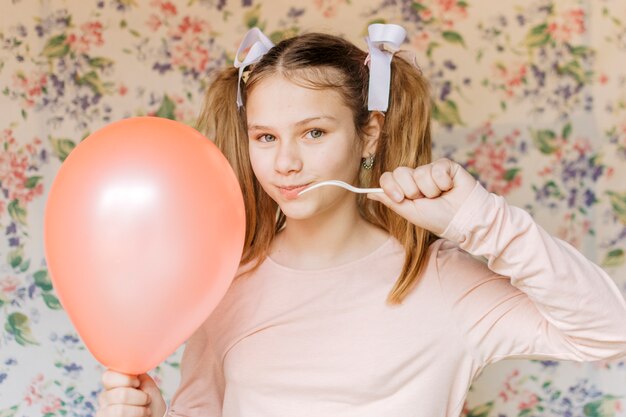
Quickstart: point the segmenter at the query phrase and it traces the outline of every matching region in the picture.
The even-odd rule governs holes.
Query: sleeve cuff
[[[467,239],[467,235],[471,230],[471,225],[476,223],[474,219],[484,213],[487,207],[491,194],[477,181],[473,189],[442,234],[441,237],[452,241],[461,244]]]

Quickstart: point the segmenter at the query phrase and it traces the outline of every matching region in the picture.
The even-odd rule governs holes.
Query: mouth
[[[290,200],[298,198],[298,193],[308,187],[311,183],[306,184],[290,186],[279,186],[277,187],[281,194],[281,195]]]

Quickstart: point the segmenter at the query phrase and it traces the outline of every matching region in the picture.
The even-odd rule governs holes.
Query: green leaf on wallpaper
[[[460,0],[458,1],[457,2],[457,6],[461,8],[467,8],[469,5],[466,1]]]
[[[44,47],[41,54],[48,58],[53,58],[65,56],[69,53],[70,48],[66,41],[67,37],[66,34],[61,34],[50,38]]]
[[[55,310],[59,310],[63,308],[62,307],[57,297],[54,295],[50,293],[43,293],[42,296],[46,305],[51,309]]]
[[[443,125],[449,126],[454,125],[463,125],[457,106],[455,102],[451,100],[447,100],[439,103],[435,102],[433,106],[433,112],[432,117],[437,121]]]
[[[624,224],[626,224],[626,192],[617,193],[619,192],[608,191],[607,193],[609,196],[612,207],[617,218]]]
[[[23,261],[19,267],[19,271],[21,272],[25,272],[29,268],[30,264],[30,259],[26,259],[28,260]]]
[[[27,213],[26,209],[19,205],[19,201],[16,199],[10,202],[8,206],[8,211],[11,218],[15,221],[23,225],[27,225],[26,219]]]
[[[49,137],[53,150],[53,151],[62,163],[67,157],[70,153],[76,146],[75,142],[69,139],[59,138],[55,138]]]
[[[89,59],[89,65],[94,68],[102,69],[113,65],[114,61],[112,59],[101,57],[95,57]]]
[[[14,336],[17,343],[23,346],[30,344],[38,345],[38,343],[32,334],[30,327],[29,318],[25,315],[18,312],[14,312],[8,316],[5,325],[5,330]]]
[[[614,249],[608,252],[605,257],[602,263],[602,266],[607,267],[615,267],[623,265],[626,259],[623,249],[619,248],[618,249]]]
[[[244,15],[244,20],[245,24],[248,28],[259,27],[263,31],[265,28],[265,24],[260,22],[260,10],[261,4],[256,4],[258,5],[248,11]]]
[[[386,24],[387,22],[388,21],[384,18],[376,18],[369,21],[368,21],[363,30],[361,33],[363,36],[367,36],[368,34],[368,26],[372,24]]]
[[[47,270],[39,270],[33,274],[34,280],[36,286],[42,289],[42,291],[47,292],[53,289],[53,286],[49,277]]]
[[[587,83],[591,80],[593,73],[592,71],[585,71],[580,65],[578,61],[571,61],[563,66],[557,67],[557,73],[561,75],[568,75],[574,78],[578,83],[583,84]]]
[[[164,95],[163,99],[160,106],[155,115],[159,117],[175,120],[175,116],[176,104],[170,99],[168,95]]]
[[[411,6],[415,11],[420,12],[428,9],[428,7],[418,2],[414,1]]]
[[[547,130],[531,130],[531,134],[533,141],[534,145],[544,154],[551,154],[557,150],[556,139],[556,135],[553,131],[545,129]]]
[[[432,55],[432,51],[433,53],[434,49],[442,45],[436,42],[430,42],[427,48],[426,55],[430,58]]]
[[[572,126],[569,122],[563,127],[561,135],[564,139],[567,139],[570,135],[572,131]]]
[[[276,44],[285,39],[287,39],[296,36],[299,32],[300,28],[293,26],[292,27],[284,30],[276,31],[270,33],[269,37],[272,42]]]
[[[542,46],[546,44],[550,39],[550,35],[547,30],[549,25],[546,23],[542,23],[531,28],[524,41],[525,45],[530,48]]]
[[[588,47],[584,46],[570,46],[569,49],[570,53],[575,56],[586,57],[584,56],[590,55],[594,53],[594,50]]]
[[[464,39],[463,38],[458,32],[452,31],[444,31],[442,34],[443,38],[450,43],[457,43],[465,47]]]
[[[20,247],[15,249],[8,252],[7,257],[7,261],[12,268],[17,268],[22,264],[24,252],[23,254],[23,249],[24,248]]]
[[[1,410],[0,411],[0,417],[14,417],[16,414],[18,410],[18,404],[7,409]]]
[[[469,410],[466,417],[488,417],[488,416],[493,408],[493,402],[487,402],[487,403],[480,405],[476,407],[471,410]]]
[[[507,170],[504,175],[504,180],[507,181],[511,181],[515,178],[517,174],[521,169],[519,168],[513,168]]]
[[[98,95],[102,95],[106,94],[109,90],[109,88],[107,88],[107,84],[102,82],[98,75],[95,71],[90,71],[81,77],[77,76],[76,81],[79,86],[83,86],[84,85],[90,88],[94,93]]]
[[[32,189],[36,187],[38,183],[43,177],[41,176],[30,176],[32,177],[28,177],[25,183],[25,187],[28,189]]]
[[[604,395],[602,398],[595,400],[584,405],[583,408],[584,415],[588,417],[615,417],[617,408],[615,403],[619,398],[612,395]]]

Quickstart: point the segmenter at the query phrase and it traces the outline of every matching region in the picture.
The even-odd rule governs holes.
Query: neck
[[[277,235],[271,251],[272,258],[281,264],[300,269],[318,269],[335,266],[361,257],[372,251],[385,241],[389,234],[368,223],[359,213],[355,195],[347,194],[346,200],[312,218],[300,220],[287,218],[284,229]]]

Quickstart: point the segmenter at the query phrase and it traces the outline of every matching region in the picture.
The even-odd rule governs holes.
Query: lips
[[[285,198],[290,199],[295,199],[298,197],[298,193],[303,190],[311,184],[309,183],[305,184],[299,185],[281,186],[277,186],[280,192]]]

